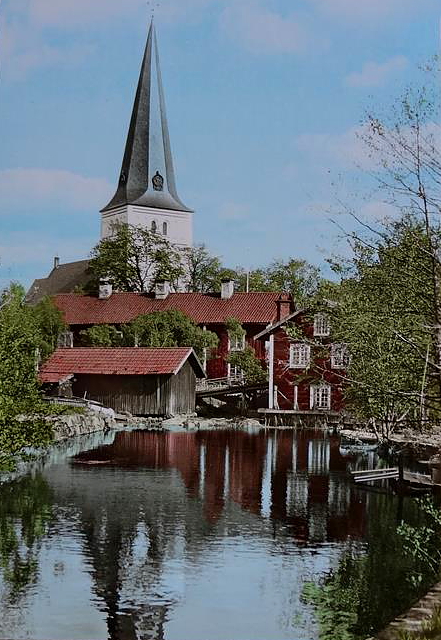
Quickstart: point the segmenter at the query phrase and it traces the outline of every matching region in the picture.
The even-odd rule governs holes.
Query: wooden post
[[[269,409],[274,409],[274,334],[270,334],[269,347],[269,387],[268,391],[269,395],[268,401]]]
[[[398,458],[398,479],[399,483],[402,483],[404,479],[403,459],[402,454],[400,451]]]

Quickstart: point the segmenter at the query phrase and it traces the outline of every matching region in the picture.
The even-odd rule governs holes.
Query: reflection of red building
[[[328,437],[322,431],[308,430],[287,430],[252,433],[236,430],[220,430],[179,433],[138,431],[117,433],[113,444],[81,454],[74,459],[76,463],[100,462],[125,467],[146,467],[156,469],[177,469],[190,496],[203,502],[203,513],[207,522],[213,523],[221,518],[227,501],[232,500],[243,509],[259,517],[270,517],[274,523],[286,525],[286,531],[299,543],[345,540],[349,536],[356,538],[363,537],[366,524],[366,498],[354,489],[347,473],[347,465],[351,460],[340,455],[338,437]],[[264,514],[264,502],[269,506],[269,512]]]

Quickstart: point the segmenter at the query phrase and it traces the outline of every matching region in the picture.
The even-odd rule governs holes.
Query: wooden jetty
[[[398,492],[416,493],[433,490],[441,488],[441,484],[435,483],[429,475],[407,471],[401,467],[394,467],[352,471],[351,474],[355,483],[368,488],[372,486],[370,483],[378,481],[388,480],[392,480],[395,488]]]

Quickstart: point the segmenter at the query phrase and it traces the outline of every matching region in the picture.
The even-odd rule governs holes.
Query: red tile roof
[[[172,309],[179,309],[198,324],[211,324],[224,323],[227,318],[234,317],[243,323],[266,325],[275,320],[277,312],[276,302],[281,294],[276,292],[252,292],[248,293],[236,293],[229,299],[221,299],[217,294],[179,293],[171,294],[164,300],[158,300],[148,295],[133,293],[114,293],[108,300],[101,300],[93,296],[85,296],[77,294],[61,294],[54,296],[54,302],[62,310],[66,322],[71,325],[121,324],[130,322],[140,315]]]
[[[40,382],[57,382],[71,374],[132,375],[158,375],[177,374],[190,356],[199,378],[204,376],[203,370],[192,349],[188,347],[166,348],[60,348],[44,363],[39,372]]]

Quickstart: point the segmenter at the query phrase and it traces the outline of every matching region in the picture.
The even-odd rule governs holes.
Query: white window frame
[[[325,337],[330,335],[330,324],[328,315],[324,313],[318,313],[314,315],[314,337]]]
[[[236,336],[232,338],[230,336],[229,339],[229,351],[235,352],[236,351],[242,351],[244,350],[246,345],[245,334],[244,334],[240,337]]]
[[[230,381],[237,382],[243,382],[244,380],[244,373],[242,369],[237,365],[233,365],[229,362],[228,365],[227,376]]]
[[[314,409],[326,411],[331,409],[331,396],[332,392],[331,385],[325,383],[310,385],[310,409]]]
[[[343,343],[336,343],[331,345],[331,368],[336,369],[345,369],[348,364],[348,354],[347,345]]]
[[[64,348],[73,348],[74,337],[73,332],[69,331],[63,331],[65,332],[61,332],[58,336],[57,343],[57,347]]]
[[[311,357],[311,350],[310,345],[301,342],[297,342],[290,345],[290,351],[289,364],[290,368],[298,368],[302,369],[306,368],[310,365]]]

